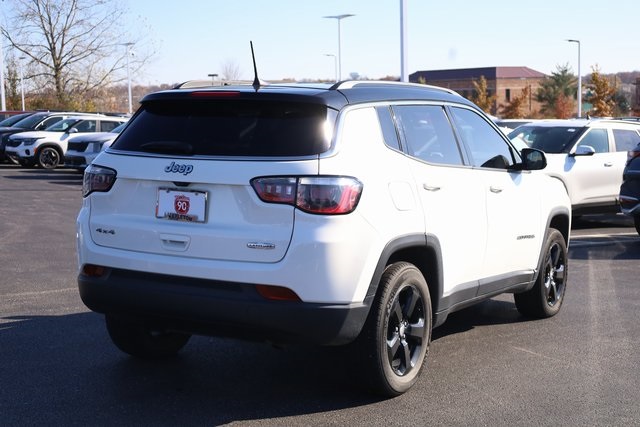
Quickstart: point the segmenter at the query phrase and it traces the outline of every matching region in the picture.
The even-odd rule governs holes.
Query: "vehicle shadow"
[[[608,228],[633,227],[633,219],[627,216],[620,214],[599,214],[595,215],[585,215],[572,218],[572,230],[585,230],[599,228]]]
[[[452,335],[469,331],[480,326],[485,326],[528,322],[532,320],[521,315],[518,311],[511,295],[504,294],[496,298],[490,299],[456,312],[450,314],[447,318],[446,322],[432,331],[432,340],[436,341],[441,338]]]
[[[322,413],[372,404],[384,400],[365,391],[355,379],[353,366],[354,360],[346,348],[325,348],[298,346],[279,348],[266,344],[208,337],[194,337],[177,357],[166,360],[143,361],[132,358],[119,351],[110,341],[101,314],[87,312],[60,316],[19,316],[0,318],[0,352],[2,363],[0,367],[0,404],[4,425],[218,425],[242,421],[259,420]],[[512,302],[490,300],[451,315],[444,325],[434,330],[433,340],[472,329],[477,326],[528,321],[518,314]]]
[[[216,425],[245,420],[257,420],[326,412],[374,403],[382,399],[363,392],[353,380],[349,363],[340,349],[295,347],[281,349],[265,344],[195,336],[177,357],[168,360],[140,361],[123,354],[113,346],[106,332],[102,316],[94,313],[82,313],[59,316],[28,316],[0,318],[0,410],[4,425]]]
[[[640,259],[640,236],[597,236],[573,240],[570,245],[569,252],[570,259],[583,260],[629,260]]]
[[[22,181],[21,180],[29,181],[33,180],[44,181],[55,184],[73,184],[82,185],[83,173],[71,168],[42,169],[40,168],[25,168],[15,167],[12,165],[0,165],[0,169],[9,169],[14,170],[19,173],[4,176],[5,179]]]

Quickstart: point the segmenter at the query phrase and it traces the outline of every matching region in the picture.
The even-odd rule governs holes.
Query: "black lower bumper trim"
[[[85,305],[95,312],[119,314],[157,322],[165,328],[195,334],[232,337],[272,342],[281,344],[296,343],[322,345],[339,345],[348,343],[358,336],[368,314],[372,297],[359,304],[325,304],[266,300],[258,294],[253,284],[189,278],[117,269],[108,269],[102,277],[91,277],[80,273],[78,280],[80,295]]]

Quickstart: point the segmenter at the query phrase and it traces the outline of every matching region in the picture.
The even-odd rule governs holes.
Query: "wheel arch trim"
[[[378,290],[378,286],[381,278],[387,266],[395,262],[404,261],[411,263],[419,269],[425,278],[427,282],[431,296],[432,312],[437,312],[442,296],[443,283],[442,272],[442,255],[439,241],[436,236],[428,234],[410,234],[399,237],[388,242],[385,246],[380,256],[370,283],[367,293],[367,298],[374,298]]]

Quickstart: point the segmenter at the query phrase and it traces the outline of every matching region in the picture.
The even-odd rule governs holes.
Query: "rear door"
[[[451,298],[451,304],[474,297],[477,293],[478,279],[482,274],[487,240],[486,197],[483,190],[484,184],[478,180],[474,170],[464,164],[462,153],[457,142],[450,122],[442,105],[430,105],[398,105],[392,109],[402,134],[406,152],[411,158],[409,166],[416,182],[416,191],[420,198],[424,215],[427,236],[435,246],[440,248],[443,266],[443,298]]]

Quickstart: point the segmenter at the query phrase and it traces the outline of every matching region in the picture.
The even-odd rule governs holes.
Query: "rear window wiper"
[[[193,154],[193,146],[187,142],[181,141],[154,141],[141,144],[140,148],[146,152],[150,152],[166,154],[180,154],[189,155]]]

